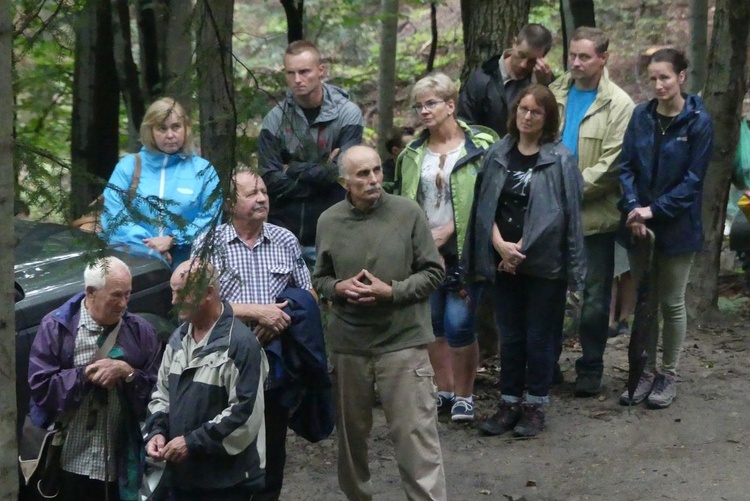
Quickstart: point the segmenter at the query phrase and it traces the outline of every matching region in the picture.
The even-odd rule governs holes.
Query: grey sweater
[[[322,214],[318,222],[316,244],[318,255],[312,283],[320,294],[333,299],[333,314],[329,321],[328,340],[332,352],[362,355],[375,355],[422,345],[434,340],[431,324],[428,297],[442,282],[444,274],[438,250],[434,242],[422,209],[413,201],[383,192],[377,204],[366,213],[356,209],[347,199],[333,206]],[[393,302],[365,306],[350,304],[335,295],[335,283],[357,275],[363,268],[393,287]]]

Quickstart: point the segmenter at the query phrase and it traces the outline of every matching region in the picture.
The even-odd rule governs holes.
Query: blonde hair
[[[413,102],[419,96],[430,91],[434,92],[437,96],[446,101],[452,100],[455,102],[458,97],[458,88],[451,78],[440,72],[435,72],[417,81],[412,90],[411,94]]]
[[[156,152],[160,151],[153,137],[152,129],[166,121],[170,115],[174,114],[177,118],[181,120],[185,129],[185,136],[183,144],[180,150],[183,154],[190,155],[193,153],[193,135],[191,121],[181,104],[171,97],[164,97],[157,100],[150,105],[144,116],[140,129],[140,136],[141,142],[149,151]]]

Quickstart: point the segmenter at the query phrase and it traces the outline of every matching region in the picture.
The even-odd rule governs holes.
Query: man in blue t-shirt
[[[615,236],[620,216],[616,206],[620,196],[618,158],[621,150],[624,133],[634,108],[633,100],[619,87],[610,80],[606,67],[609,39],[600,29],[580,26],[572,35],[569,48],[569,71],[550,85],[560,109],[562,141],[576,156],[584,179],[584,191],[582,212],[587,260],[587,270],[579,330],[582,355],[576,362],[577,377],[575,395],[581,397],[595,396],[602,391],[603,356],[607,339],[611,290],[614,268],[614,254]],[[558,356],[563,344],[560,338],[558,344]]]

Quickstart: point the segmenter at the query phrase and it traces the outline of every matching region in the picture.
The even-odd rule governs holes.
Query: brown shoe
[[[501,400],[498,411],[491,417],[480,424],[479,427],[481,433],[488,436],[497,436],[513,429],[521,417],[522,413],[520,403],[513,403]]]
[[[514,428],[514,436],[527,438],[535,436],[545,429],[545,416],[542,404],[534,404],[524,403],[522,407],[522,417]]]

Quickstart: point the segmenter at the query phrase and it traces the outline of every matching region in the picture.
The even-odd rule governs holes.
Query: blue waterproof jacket
[[[213,219],[220,213],[222,200],[220,196],[211,196],[218,185],[219,179],[212,165],[206,160],[196,155],[154,153],[143,147],[139,153],[141,161],[141,174],[136,193],[137,197],[131,202],[128,192],[132,181],[135,168],[135,154],[126,155],[118,162],[104,192],[104,211],[101,218],[105,239],[111,244],[126,244],[129,252],[155,255],[160,258],[159,253],[145,246],[142,239],[159,236],[176,236],[176,246],[190,246],[197,235],[204,233]]]
[[[700,98],[694,95],[687,95],[683,110],[666,129],[659,150],[655,152],[655,133],[662,133],[657,122],[656,99],[637,106],[625,134],[620,161],[621,172],[620,177],[623,193],[620,208],[623,213],[622,226],[628,213],[638,207],[650,207],[654,217],[646,223],[656,236],[655,249],[663,254],[675,254],[702,250],[703,236],[701,217],[702,185],[713,150],[713,133],[712,122]]]

